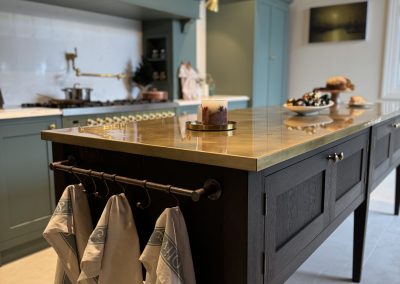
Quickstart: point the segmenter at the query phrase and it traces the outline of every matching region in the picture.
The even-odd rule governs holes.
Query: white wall
[[[355,0],[294,0],[291,6],[291,25],[289,83],[289,97],[299,97],[304,93],[311,90],[315,87],[324,86],[327,78],[337,75],[342,75],[346,76],[352,80],[356,87],[354,94],[364,95],[370,101],[376,101],[380,96],[382,70],[386,21],[386,0],[369,0],[367,20],[367,39],[364,41],[356,41],[321,43],[308,44],[309,9],[313,7],[356,2]],[[342,100],[347,100],[351,94],[344,94]]]
[[[84,87],[88,86],[94,89],[92,100],[104,100],[123,99],[132,95],[132,89],[128,81],[106,78],[75,77],[73,70],[67,70],[67,63],[65,59],[65,52],[73,52],[74,47],[78,47],[78,57],[75,64],[84,72],[119,73],[129,70],[134,70],[140,60],[142,45],[141,22],[60,7],[16,0],[0,0],[0,87],[3,93],[6,106],[12,106],[19,105],[24,102],[34,102],[39,98],[36,94],[44,94],[59,98],[64,98],[62,87],[71,87],[75,83],[80,83]]]

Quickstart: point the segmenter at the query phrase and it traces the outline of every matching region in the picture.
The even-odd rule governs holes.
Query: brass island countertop
[[[226,167],[251,171],[259,171],[347,136],[385,120],[392,118],[400,114],[400,103],[386,102],[376,104],[368,108],[350,108],[346,105],[335,106],[315,116],[299,116],[280,107],[257,108],[229,111],[229,120],[237,121],[237,129],[233,131],[205,132],[186,130],[185,121],[197,119],[194,115],[189,115],[177,117],[136,122],[119,123],[114,125],[68,128],[42,132],[42,139],[60,143],[80,146],[170,159]]]

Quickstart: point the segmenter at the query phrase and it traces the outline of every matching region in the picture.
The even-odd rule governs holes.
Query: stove
[[[57,100],[53,99],[43,103],[25,103],[20,106],[23,107],[40,107],[57,108],[62,109],[62,127],[64,128],[68,127],[104,125],[121,122],[122,121],[136,121],[158,119],[176,116],[178,104],[168,101],[134,100],[97,101],[85,101]]]

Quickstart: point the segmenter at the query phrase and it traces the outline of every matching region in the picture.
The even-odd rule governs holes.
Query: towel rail
[[[222,191],[219,182],[214,179],[207,179],[204,184],[202,188],[200,188],[193,190],[177,187],[170,185],[161,184],[145,180],[140,180],[112,174],[85,169],[69,165],[74,162],[74,158],[69,158],[71,159],[60,161],[54,162],[49,165],[50,169],[54,171],[60,171],[98,178],[136,186],[144,188],[151,189],[184,196],[189,197],[195,202],[199,201],[202,196],[207,196],[211,200],[217,200],[221,195]]]

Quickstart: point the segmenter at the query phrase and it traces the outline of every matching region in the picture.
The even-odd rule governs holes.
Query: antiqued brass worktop
[[[316,116],[298,116],[280,107],[260,108],[230,111],[229,120],[237,121],[238,125],[236,130],[229,132],[198,132],[185,129],[185,121],[194,120],[196,116],[186,116],[138,122],[121,123],[110,126],[98,126],[62,129],[42,132],[42,139],[67,144],[164,158],[226,167],[251,171],[258,171],[337,140],[400,114],[400,103],[379,103],[367,109],[349,108],[345,105],[341,105],[322,112]]]

